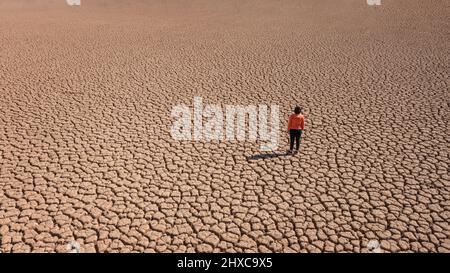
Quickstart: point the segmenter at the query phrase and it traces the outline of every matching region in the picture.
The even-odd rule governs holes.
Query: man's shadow
[[[260,160],[269,159],[285,156],[291,155],[290,154],[286,152],[285,153],[281,153],[273,152],[275,153],[259,154],[247,157],[247,161],[253,161]]]

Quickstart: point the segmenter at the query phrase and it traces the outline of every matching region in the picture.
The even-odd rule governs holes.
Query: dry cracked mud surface
[[[367,252],[369,241],[378,241],[383,252],[450,252],[450,218],[449,131],[450,109],[449,74],[450,7],[447,0],[382,0],[382,6],[368,6],[365,0],[283,1],[83,1],[80,7],[68,7],[63,0],[0,0],[0,252],[68,252],[67,243],[78,243],[84,252]],[[182,103],[192,105],[193,96],[201,96],[205,103],[250,105],[276,103],[281,107],[280,152],[287,148],[284,130],[291,108],[297,103],[305,107],[306,129],[299,156],[261,155],[258,143],[243,141],[173,141],[170,135],[172,106]]]

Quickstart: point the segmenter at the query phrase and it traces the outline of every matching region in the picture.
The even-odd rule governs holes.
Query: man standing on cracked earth
[[[305,119],[303,114],[302,113],[302,108],[298,106],[296,106],[292,115],[290,115],[288,123],[288,132],[290,136],[290,148],[288,152],[290,154],[294,153],[298,153],[302,133],[304,129]],[[295,151],[293,150],[294,146],[294,140],[295,142]]]

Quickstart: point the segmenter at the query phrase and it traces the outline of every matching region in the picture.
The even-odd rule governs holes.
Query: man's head
[[[294,110],[295,115],[296,114],[300,114],[302,112],[302,108],[300,106],[296,106]]]

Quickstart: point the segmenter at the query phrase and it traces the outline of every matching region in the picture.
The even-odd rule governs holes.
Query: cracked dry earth
[[[449,75],[449,3],[445,0],[383,0],[381,6],[369,7],[365,0],[241,1],[83,1],[81,7],[70,7],[62,0],[15,1],[1,0],[0,7],[0,226],[2,252],[68,252],[67,244],[79,244],[83,252],[314,252],[336,251],[367,252],[370,240],[378,241],[382,251],[450,252],[449,126],[450,110]],[[171,108],[181,102],[192,106],[193,96],[201,96],[204,102],[222,105],[278,104],[281,108],[280,149],[286,150],[285,121],[295,103],[304,106],[307,126],[299,156],[261,155],[256,142],[213,142],[173,141],[170,135]]]

